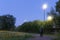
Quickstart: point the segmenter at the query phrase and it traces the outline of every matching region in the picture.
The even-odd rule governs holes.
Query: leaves
[[[1,20],[0,25],[1,28],[0,29],[3,30],[10,30],[14,28],[15,26],[15,17],[12,16],[14,15],[2,15],[4,16],[0,16],[0,22]]]

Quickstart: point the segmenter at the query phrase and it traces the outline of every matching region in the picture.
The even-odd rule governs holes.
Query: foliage
[[[48,29],[50,30],[52,27],[52,22],[47,22],[49,21],[44,22],[37,20],[30,22],[26,22],[21,25],[17,27],[17,31],[27,32],[38,33],[40,32],[40,27],[42,27],[43,25],[44,31],[45,32],[49,32]],[[44,24],[45,24],[45,25],[44,26]]]
[[[0,29],[3,30],[11,30],[15,28],[15,17],[12,15],[2,15],[4,16],[0,16]]]
[[[60,0],[57,2],[56,3],[56,11],[59,12],[60,15]]]
[[[37,31],[39,27],[38,25],[37,27],[37,22],[36,21],[34,22],[26,22],[21,25],[17,28],[19,32],[20,31],[29,32],[39,32]]]

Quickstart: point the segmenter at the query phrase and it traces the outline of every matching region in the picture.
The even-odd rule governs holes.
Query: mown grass
[[[0,31],[0,40],[26,40],[27,38],[31,38],[32,36],[30,34],[21,32],[17,32],[5,31]]]
[[[60,40],[60,34],[59,32],[56,36],[58,37],[53,40]]]

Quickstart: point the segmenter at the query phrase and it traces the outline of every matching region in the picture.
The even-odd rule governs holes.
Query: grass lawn
[[[26,38],[31,38],[33,36],[27,33],[20,32],[16,32],[6,31],[0,31],[0,40],[26,40]]]
[[[60,40],[60,34],[59,32],[56,36],[58,37],[53,40]]]

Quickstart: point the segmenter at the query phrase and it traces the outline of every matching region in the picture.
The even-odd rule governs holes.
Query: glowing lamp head
[[[47,20],[50,21],[54,18],[52,16],[48,16]]]
[[[42,5],[43,10],[47,9],[47,4],[43,4],[43,7]]]

